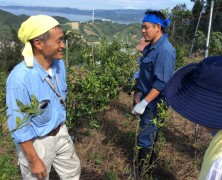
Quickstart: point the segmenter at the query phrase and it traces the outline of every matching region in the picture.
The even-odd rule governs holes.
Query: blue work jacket
[[[141,60],[139,78],[137,82],[137,86],[136,86],[138,91],[142,92],[143,96],[141,97],[144,98],[150,91],[153,88],[159,91],[160,91],[160,95],[154,100],[149,105],[156,104],[159,98],[164,98],[164,92],[165,86],[167,82],[173,73],[174,71],[174,66],[176,57],[176,53],[174,48],[168,40],[167,36],[166,35],[162,35],[154,45],[149,44],[149,45],[144,48],[143,53],[143,57]]]

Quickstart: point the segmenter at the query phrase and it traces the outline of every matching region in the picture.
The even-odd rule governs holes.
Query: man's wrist
[[[30,163],[32,163],[38,160],[39,159],[40,159],[37,153],[31,155],[30,154],[28,158]]]
[[[145,98],[140,102],[145,106],[147,106],[149,103]]]

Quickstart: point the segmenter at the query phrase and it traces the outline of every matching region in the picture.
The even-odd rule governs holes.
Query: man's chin
[[[144,36],[145,41],[147,42],[151,41],[149,40],[151,39],[146,36]]]
[[[55,60],[59,60],[63,59],[63,56],[59,56],[55,58],[53,59]]]
[[[58,60],[63,59],[64,55],[63,57],[63,53],[59,53],[55,59],[56,59]]]

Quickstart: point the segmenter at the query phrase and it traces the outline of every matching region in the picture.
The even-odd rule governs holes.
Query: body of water
[[[29,16],[43,14],[51,16],[59,16],[64,17],[70,20],[71,21],[75,21],[84,22],[93,20],[91,15],[87,15],[69,14],[53,12],[42,11],[38,11],[23,9],[18,9],[4,8],[0,8],[3,10],[11,13],[15,15],[20,15],[24,14]],[[94,18],[96,19],[110,21],[114,23],[124,24],[128,24],[133,23],[130,21],[123,21],[119,20],[113,21],[102,18],[96,17],[96,12]]]
[[[83,22],[92,20],[92,16],[86,15],[67,14],[63,13],[50,12],[42,11],[37,11],[22,9],[14,9],[4,8],[0,8],[3,10],[11,13],[15,15],[20,15],[24,14],[29,16],[33,15],[37,15],[42,14],[52,16],[59,16],[64,17],[70,20],[71,21],[79,21]],[[95,16],[95,19],[103,19],[101,18],[96,18]]]

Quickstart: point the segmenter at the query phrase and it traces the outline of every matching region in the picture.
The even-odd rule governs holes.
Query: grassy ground
[[[20,179],[20,177],[17,165],[18,164],[17,161],[14,144],[13,143],[9,134],[6,130],[6,124],[4,124],[0,131],[1,135],[0,146],[0,180],[7,180],[5,179],[15,180]]]
[[[119,102],[112,103],[105,113],[99,115],[102,124],[100,129],[91,131],[82,129],[78,132],[79,136],[76,145],[76,149],[82,163],[82,173],[81,180],[98,180],[123,179],[122,175],[126,172],[132,172],[133,152],[135,141],[135,133],[138,120],[137,118],[131,115],[132,103],[132,98],[125,94],[121,94]],[[158,144],[160,150],[154,165],[152,176],[153,179],[161,179],[159,180],[174,179],[182,180],[185,179],[197,179],[199,172],[204,152],[211,138],[211,134],[202,127],[200,129],[200,136],[197,141],[194,141],[194,134],[195,124],[191,123],[180,116],[170,109],[169,112],[169,117],[165,122],[165,127],[162,128]]]
[[[81,180],[115,180],[124,179],[123,174],[127,172],[132,172],[134,151],[136,126],[138,125],[138,118],[131,115],[132,103],[132,97],[122,93],[118,102],[113,102],[107,107],[105,112],[98,114],[98,118],[101,125],[99,129],[90,129],[86,128],[76,129],[69,133],[76,135],[75,145],[77,154],[79,157],[81,162],[82,168]],[[169,179],[170,180],[192,180],[197,179],[204,152],[206,149],[211,138],[211,134],[202,127],[200,129],[200,136],[196,142],[194,140],[194,131],[195,125],[186,120],[171,110],[169,108],[169,118],[165,121],[165,125],[161,130],[161,131],[158,143],[159,152],[155,161],[152,173],[152,179],[163,180]],[[8,146],[1,142],[1,148],[0,155],[6,155],[5,151]],[[50,179],[54,180],[59,179],[55,172],[53,170],[51,173]],[[15,168],[16,157],[14,154],[12,163]]]

